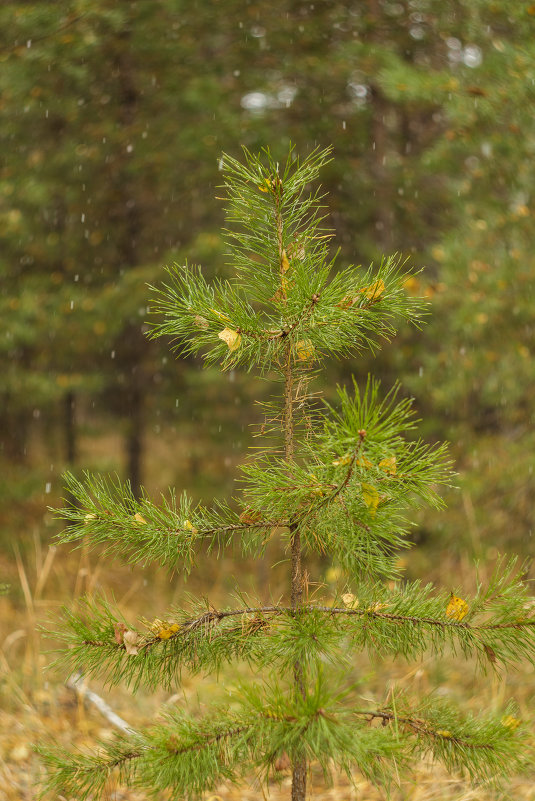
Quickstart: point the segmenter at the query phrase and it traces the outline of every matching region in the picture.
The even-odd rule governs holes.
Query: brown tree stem
[[[292,358],[291,341],[287,339],[285,348],[284,369],[284,406],[282,424],[282,430],[284,441],[285,458],[288,463],[294,458],[295,445],[294,402],[294,380]],[[299,608],[303,601],[303,579],[301,545],[299,525],[296,521],[290,525],[291,565],[291,606],[292,610]],[[307,781],[307,764],[304,758],[294,759],[292,766],[292,801],[305,801]],[[283,226],[280,208],[280,194],[276,199],[276,218],[279,259],[282,276],[283,242]],[[298,659],[294,664],[294,686],[296,694],[305,695],[305,679],[303,666]]]

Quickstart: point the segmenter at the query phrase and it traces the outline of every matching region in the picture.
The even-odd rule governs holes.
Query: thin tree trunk
[[[75,417],[76,405],[76,396],[73,391],[69,391],[64,395],[63,421],[64,425],[65,449],[65,458],[68,465],[74,465],[77,456],[76,429],[76,421]]]
[[[129,422],[127,438],[127,460],[128,464],[127,471],[133,494],[138,499],[141,493],[141,470],[142,448],[143,416],[143,393],[139,387],[134,387],[130,395],[129,413],[130,417]]]
[[[295,394],[292,361],[291,343],[287,340],[286,347],[284,370],[284,404],[282,426],[284,444],[285,460],[290,461],[294,458],[295,442],[294,403]],[[291,524],[290,529],[291,559],[291,609],[296,609],[302,604],[303,596],[303,579],[300,531],[297,524]],[[305,758],[293,760],[292,769],[292,801],[305,801],[307,782],[307,764]],[[294,664],[294,687],[295,693],[305,696],[305,679],[303,665],[298,659]],[[281,287],[283,275],[283,230],[282,221],[279,209],[277,209],[277,230],[281,271]]]

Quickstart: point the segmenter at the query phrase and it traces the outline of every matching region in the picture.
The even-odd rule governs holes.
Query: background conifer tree
[[[358,772],[387,785],[398,770],[423,752],[474,778],[499,778],[522,763],[522,725],[511,708],[473,718],[434,696],[417,699],[389,694],[378,707],[357,700],[343,677],[356,653],[366,650],[372,660],[384,655],[408,658],[452,649],[464,658],[475,658],[483,671],[535,655],[534,617],[516,562],[500,563],[487,586],[480,584],[474,597],[401,580],[398,553],[406,545],[411,511],[420,504],[442,505],[436,488],[451,477],[446,450],[442,445],[431,446],[410,436],[415,424],[411,403],[396,387],[383,395],[376,381],[339,390],[339,406],[323,408],[308,387],[323,358],[372,350],[395,333],[396,321],[404,318],[418,326],[426,307],[403,291],[409,276],[398,257],[384,259],[376,270],[351,267],[334,271],[318,193],[309,189],[330,151],[316,151],[302,162],[291,152],[281,168],[267,151],[257,157],[246,151],[244,163],[223,157],[229,229],[225,231],[234,277],[208,284],[198,267],[182,266],[169,270],[169,283],[154,294],[154,310],[164,315],[152,334],[172,336],[178,352],[198,354],[226,369],[242,367],[279,382],[280,393],[266,410],[264,445],[243,467],[241,493],[234,501],[209,508],[172,493],[157,506],[144,492],[138,499],[127,484],[87,474],[83,483],[70,474],[66,485],[75,502],[59,512],[69,522],[61,541],[88,543],[132,563],[157,563],[171,571],[190,571],[200,546],[261,556],[269,539],[278,538],[289,562],[287,595],[266,603],[239,592],[235,603],[221,609],[203,600],[134,627],[103,599],[85,599],[76,611],[65,611],[61,664],[116,684],[175,687],[183,669],[204,674],[241,659],[252,666],[251,681],[232,694],[232,704],[200,717],[177,710],[146,731],[119,735],[93,756],[49,751],[50,789],[83,800],[103,793],[114,771],[123,780],[153,792],[168,790],[171,798],[189,797],[256,771],[266,781],[287,760],[292,767],[292,800],[304,801],[309,765]],[[321,586],[312,593],[308,570],[317,564],[316,555],[327,556],[344,569],[347,583],[333,600]]]

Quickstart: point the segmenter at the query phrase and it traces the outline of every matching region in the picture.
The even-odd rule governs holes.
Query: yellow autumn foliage
[[[463,599],[451,593],[449,601],[446,610],[446,616],[459,622],[462,621],[469,611],[468,603]]]

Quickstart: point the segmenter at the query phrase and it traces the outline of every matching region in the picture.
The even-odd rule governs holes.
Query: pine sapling
[[[67,489],[74,502],[58,512],[68,522],[60,541],[90,544],[104,554],[144,565],[154,562],[172,572],[189,573],[200,545],[221,554],[229,547],[261,557],[269,540],[276,538],[288,561],[287,596],[266,603],[242,593],[226,608],[202,601],[169,610],[165,618],[134,625],[102,598],[86,598],[63,617],[61,665],[117,685],[175,688],[183,671],[207,675],[239,660],[254,668],[249,682],[234,690],[231,704],[216,707],[203,716],[174,709],[148,730],[118,735],[92,755],[48,750],[49,789],[80,800],[101,797],[115,773],[124,782],[173,799],[189,797],[254,774],[266,783],[287,762],[292,768],[292,801],[305,801],[310,764],[364,776],[384,785],[424,752],[475,779],[497,778],[518,768],[523,756],[523,729],[512,708],[474,717],[434,696],[416,699],[389,693],[381,705],[356,700],[344,677],[358,654],[411,658],[452,651],[487,670],[535,656],[535,619],[518,566],[501,561],[490,581],[470,598],[401,578],[399,551],[409,545],[410,511],[422,504],[441,507],[438,488],[452,480],[447,450],[414,438],[415,419],[410,400],[401,397],[398,386],[382,395],[378,381],[339,389],[337,405],[321,407],[309,388],[325,357],[343,357],[374,349],[393,336],[401,319],[419,326],[426,304],[403,289],[410,276],[399,257],[385,258],[375,270],[351,266],[335,270],[319,193],[310,189],[330,151],[315,151],[302,162],[291,152],[281,169],[267,150],[257,157],[246,150],[243,163],[226,155],[222,160],[226,188],[228,229],[224,231],[234,277],[208,283],[197,266],[171,267],[167,284],[154,291],[153,311],[159,316],[151,334],[171,336],[177,351],[220,364],[223,370],[244,368],[278,384],[278,398],[268,406],[263,430],[265,446],[242,466],[239,498],[207,507],[172,492],[157,505],[144,493],[136,499],[127,483],[86,474],[83,482],[68,474]],[[328,557],[348,579],[335,598],[321,582],[311,594],[308,573],[319,561]]]

